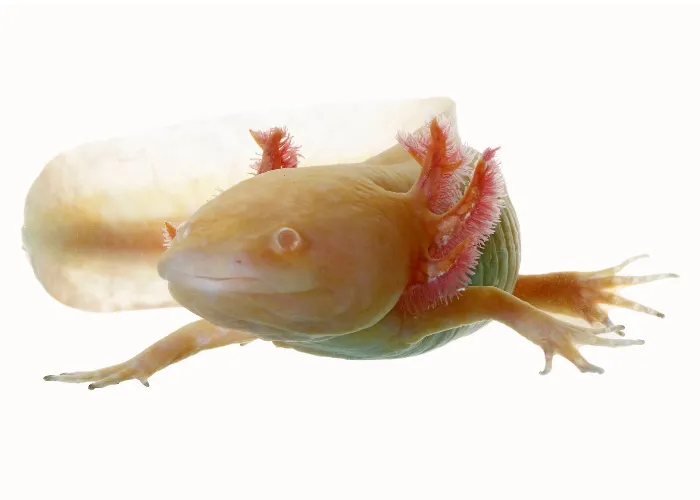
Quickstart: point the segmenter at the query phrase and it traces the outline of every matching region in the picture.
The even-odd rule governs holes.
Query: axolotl
[[[88,382],[91,390],[135,379],[148,386],[150,377],[159,370],[203,350],[260,340],[313,355],[360,360],[378,360],[420,355],[468,335],[494,320],[506,325],[542,349],[544,356],[543,374],[550,373],[555,354],[565,358],[582,372],[603,373],[603,369],[587,361],[576,347],[580,345],[614,347],[643,344],[643,340],[624,338],[624,326],[613,324],[604,307],[616,306],[663,317],[659,312],[617,295],[617,288],[677,276],[669,273],[641,276],[619,276],[618,272],[641,255],[601,271],[519,275],[521,248],[518,220],[506,188],[495,148],[479,152],[462,143],[448,118],[437,114],[416,132],[398,132],[395,146],[361,163],[298,167],[300,150],[285,127],[249,132],[263,152],[253,166],[254,175],[218,194],[182,223],[164,223],[164,250],[157,267],[175,301],[201,318],[172,333],[125,362],[99,370],[45,376],[47,381]],[[588,327],[568,322],[550,313],[586,320]]]

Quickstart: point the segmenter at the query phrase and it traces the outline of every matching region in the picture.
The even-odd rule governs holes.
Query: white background
[[[272,7],[231,9],[154,7],[116,9],[45,8],[0,10],[0,164],[2,168],[2,290],[0,498],[80,499],[146,498],[335,499],[647,498],[700,499],[698,484],[698,292],[698,141],[700,137],[698,10],[667,7],[543,8],[397,7]],[[202,353],[153,376],[149,390],[134,381],[99,391],[42,381],[46,373],[94,368],[124,360],[192,318],[185,310],[169,310],[103,315],[70,310],[45,295],[21,251],[20,231],[25,193],[45,163],[57,153],[84,142],[195,118],[279,105],[448,94],[458,102],[461,135],[477,148],[500,144],[505,177],[520,218],[524,244],[523,273],[607,268],[639,252],[652,255],[629,269],[629,273],[678,272],[682,278],[625,290],[623,294],[667,313],[664,320],[616,309],[612,319],[627,326],[628,335],[646,339],[645,346],[613,350],[583,348],[584,355],[607,370],[603,376],[583,375],[559,357],[549,377],[537,375],[544,362],[540,350],[498,323],[424,357],[390,362],[351,362],[313,357],[260,344]]]

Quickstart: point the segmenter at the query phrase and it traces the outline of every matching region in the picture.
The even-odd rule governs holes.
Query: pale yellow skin
[[[564,356],[582,371],[603,372],[582,357],[574,344],[616,347],[641,344],[641,340],[599,337],[602,333],[621,332],[623,327],[612,325],[606,315],[588,320],[604,324],[602,328],[585,328],[556,319],[539,308],[584,318],[583,311],[601,303],[620,305],[653,314],[661,314],[630,302],[626,304],[601,298],[606,289],[672,276],[616,277],[616,273],[629,262],[595,273],[555,273],[539,276],[521,276],[513,294],[490,286],[469,287],[450,303],[427,310],[416,316],[407,316],[395,306],[409,279],[410,268],[428,238],[424,228],[425,201],[411,188],[421,170],[418,164],[398,146],[360,164],[323,166],[273,171],[243,181],[208,202],[178,228],[176,237],[158,263],[158,273],[167,281],[174,300],[203,318],[175,332],[127,362],[100,370],[49,376],[45,379],[72,382],[92,381],[92,389],[135,378],[147,385],[148,378],[160,369],[204,349],[260,339],[303,351],[306,342],[353,333],[358,341],[383,338],[384,344],[396,349],[407,348],[433,333],[490,319],[504,323],[544,350],[546,363],[542,374],[551,371],[553,354]],[[281,248],[276,235],[281,228],[292,229],[299,237],[292,248]]]

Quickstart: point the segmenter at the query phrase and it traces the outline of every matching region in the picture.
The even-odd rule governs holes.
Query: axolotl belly
[[[74,382],[92,381],[92,389],[136,378],[147,386],[149,377],[160,369],[204,349],[261,340],[314,355],[351,359],[386,359],[420,355],[477,330],[492,320],[505,324],[542,349],[546,358],[543,374],[551,371],[554,354],[561,355],[583,372],[604,371],[583,358],[575,345],[616,347],[642,344],[642,340],[602,336],[609,333],[621,334],[624,326],[612,324],[603,306],[620,306],[662,317],[661,313],[614,294],[616,288],[676,276],[671,274],[618,277],[617,273],[636,258],[606,269],[589,272],[557,272],[540,275],[520,275],[520,235],[515,211],[505,187],[495,148],[478,152],[461,143],[448,118],[437,116],[416,132],[398,135],[396,146],[361,163],[297,168],[299,152],[285,128],[250,132],[263,154],[253,166],[253,176],[220,193],[180,225],[167,223],[164,232],[166,249],[157,266],[174,300],[201,318],[162,339],[129,361],[100,370],[46,376],[47,380]],[[588,321],[590,329],[558,319],[548,313],[562,314]]]

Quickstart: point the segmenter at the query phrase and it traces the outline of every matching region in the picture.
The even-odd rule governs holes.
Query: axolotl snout
[[[160,369],[202,350],[230,344],[243,344],[259,339],[307,353],[350,359],[387,359],[421,354],[475,331],[493,319],[507,325],[543,350],[546,362],[542,374],[550,372],[554,355],[561,355],[583,372],[603,372],[580,355],[576,345],[617,347],[642,344],[642,340],[601,336],[608,333],[622,334],[623,326],[613,324],[602,306],[624,307],[662,317],[661,313],[617,295],[614,289],[676,275],[618,276],[618,272],[637,257],[610,268],[591,272],[558,272],[540,275],[519,275],[520,235],[514,208],[508,196],[494,148],[479,152],[462,144],[448,119],[438,115],[414,134],[399,133],[395,147],[361,163],[297,168],[298,150],[284,128],[251,133],[263,154],[253,166],[255,175],[216,196],[180,225],[167,223],[164,232],[167,248],[157,266],[175,301],[202,318],[174,332],[126,362],[99,370],[47,376],[47,380],[90,383],[92,389],[135,378],[148,386],[148,378]],[[583,327],[558,319],[547,313],[557,313],[586,320],[592,327]]]

